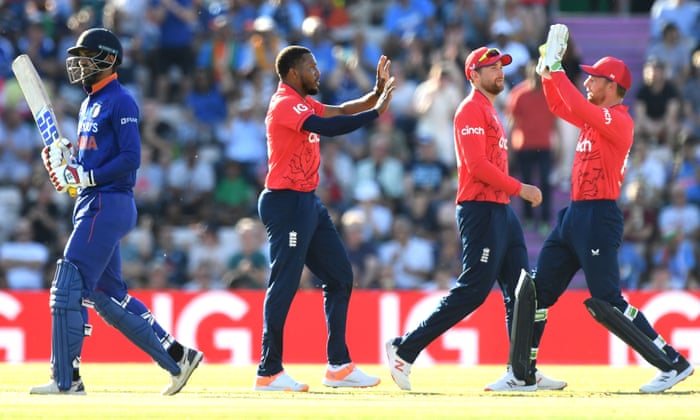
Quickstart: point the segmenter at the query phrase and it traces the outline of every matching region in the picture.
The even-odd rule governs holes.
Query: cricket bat
[[[43,83],[38,73],[29,56],[25,54],[21,54],[12,61],[12,69],[18,82],[19,86],[30,109],[44,144],[48,146],[62,137],[58,123],[50,99]],[[67,190],[71,197],[75,197],[77,192],[76,188],[72,187]]]

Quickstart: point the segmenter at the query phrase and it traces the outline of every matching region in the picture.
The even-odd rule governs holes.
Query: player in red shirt
[[[496,49],[482,47],[472,51],[465,61],[465,73],[472,86],[472,91],[460,104],[454,118],[454,133],[458,170],[458,183],[456,217],[463,248],[462,273],[448,295],[442,299],[432,314],[415,329],[398,338],[394,338],[385,343],[391,376],[401,389],[411,390],[409,377],[411,366],[421,351],[442,334],[482,305],[497,280],[504,296],[508,326],[510,330],[510,315],[513,310],[513,293],[519,272],[529,267],[527,250],[521,225],[509,204],[511,196],[519,196],[534,206],[540,205],[542,198],[541,191],[535,186],[522,183],[509,175],[507,136],[493,104],[498,94],[504,90],[503,66],[511,64],[512,58]]]
[[[324,307],[328,331],[327,353],[328,365],[323,385],[334,387],[369,387],[377,385],[380,381],[378,377],[366,375],[352,363],[346,343],[346,321],[349,301],[353,285],[353,274],[347,252],[326,208],[314,191],[319,184],[320,136],[334,136],[352,131],[374,120],[388,109],[394,87],[394,79],[389,77],[390,60],[382,56],[377,65],[376,85],[373,91],[360,98],[335,106],[322,104],[310,96],[318,93],[320,73],[314,56],[307,48],[294,45],[285,48],[277,55],[276,68],[280,81],[278,88],[271,98],[266,118],[268,154],[268,174],[258,204],[259,215],[266,227],[270,250],[271,269],[264,305],[264,317],[261,358],[254,389],[262,391],[308,391],[309,385],[297,382],[284,372],[282,364],[283,330],[289,309],[299,285],[304,264],[323,282]]]
[[[516,360],[530,359],[530,369],[534,369],[539,345],[546,321],[548,308],[555,303],[568,286],[577,270],[583,269],[591,298],[585,301],[587,308],[596,320],[622,339],[661,371],[652,381],[640,388],[641,392],[652,393],[662,392],[694,373],[693,366],[657,333],[642,313],[626,301],[621,292],[618,254],[623,232],[623,217],[617,203],[633,138],[634,121],[622,101],[631,84],[631,74],[624,62],[614,57],[604,57],[592,66],[582,65],[582,70],[589,75],[584,82],[587,98],[583,96],[567,77],[561,65],[561,57],[566,50],[568,31],[565,25],[551,25],[543,56],[538,64],[538,72],[542,77],[546,98],[552,112],[580,128],[571,177],[571,204],[559,212],[556,226],[547,238],[539,255],[533,283],[536,291],[536,312],[534,325],[522,331],[517,320],[520,314],[516,308],[515,336],[511,344],[532,331],[534,335],[531,348],[525,351],[529,354]],[[534,379],[530,377],[517,377],[510,369],[504,377],[488,387],[498,391],[526,391]]]
[[[552,138],[555,130],[557,118],[549,109],[545,98],[540,76],[535,72],[536,61],[530,61],[526,68],[526,79],[511,89],[505,108],[514,156],[520,175],[524,183],[531,183],[535,173],[540,181],[543,199],[540,208],[540,216],[538,224],[532,206],[524,206],[523,213],[523,222],[526,227],[529,223],[539,231],[544,229],[549,230],[551,218],[551,191],[548,180],[552,169]]]

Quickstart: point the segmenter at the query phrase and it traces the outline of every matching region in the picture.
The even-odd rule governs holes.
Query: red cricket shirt
[[[573,201],[586,200],[618,200],[630,150],[632,146],[634,122],[628,111],[628,107],[622,104],[607,108],[590,103],[569,80],[564,72],[552,72],[552,79],[543,79],[543,86],[550,110],[558,116],[568,121],[581,129],[578,139],[573,163],[571,181],[571,197]]]
[[[456,202],[471,201],[486,201],[506,204],[510,202],[510,196],[519,194],[521,187],[520,181],[508,175],[508,142],[503,127],[496,110],[486,96],[474,88],[470,95],[462,101],[457,110],[454,119],[454,134],[457,157],[458,175],[458,188]]]
[[[312,114],[323,115],[326,106],[309,96],[303,97],[287,84],[280,82],[277,90],[271,98],[265,121],[266,129],[268,156],[268,171],[265,182],[266,189],[287,189],[305,192],[315,191],[319,183],[320,149],[320,135],[302,129],[303,122]]]
[[[511,146],[517,151],[550,150],[552,146],[551,140],[556,118],[549,109],[542,89],[534,89],[530,80],[525,80],[517,85],[510,91],[505,109],[505,113],[511,116],[514,122],[510,132]]]

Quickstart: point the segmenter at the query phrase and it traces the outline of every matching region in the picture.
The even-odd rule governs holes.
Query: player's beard
[[[93,86],[97,81],[97,74],[94,74],[87,77],[81,81],[82,86],[85,93],[90,94],[92,93]]]
[[[94,84],[98,81],[98,77],[101,71],[96,64],[94,64],[85,67],[81,67],[81,74],[90,73],[81,80],[82,85],[84,90],[88,93],[90,93]]]
[[[587,91],[586,93],[587,99],[589,102],[595,105],[600,105],[601,101],[599,97],[595,94],[593,92]]]
[[[482,85],[482,89],[487,92],[493,95],[497,95],[501,93],[504,89],[505,88],[502,82],[500,83],[496,82],[495,78],[492,83],[483,83]]]
[[[89,90],[87,91],[91,90],[92,85],[96,83],[97,79],[97,75],[100,73],[96,73],[89,76],[88,76],[82,80],[82,84],[84,88],[84,89]]]
[[[314,95],[318,94],[319,90],[318,87],[318,83],[315,79],[311,82],[307,82],[305,79],[303,85],[304,90],[307,95]]]

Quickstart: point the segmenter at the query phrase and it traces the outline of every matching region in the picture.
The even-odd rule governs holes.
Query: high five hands
[[[561,62],[568,46],[568,40],[569,34],[567,26],[562,24],[554,24],[550,26],[547,38],[546,43],[539,47],[540,56],[536,68],[537,74],[547,76],[547,72],[558,71],[564,71]]]
[[[378,98],[374,108],[381,114],[387,110],[391,100],[393,91],[395,87],[394,82],[394,77],[390,77],[390,70],[391,60],[384,55],[382,55],[379,60],[377,66],[375,87],[373,91],[375,96]]]

